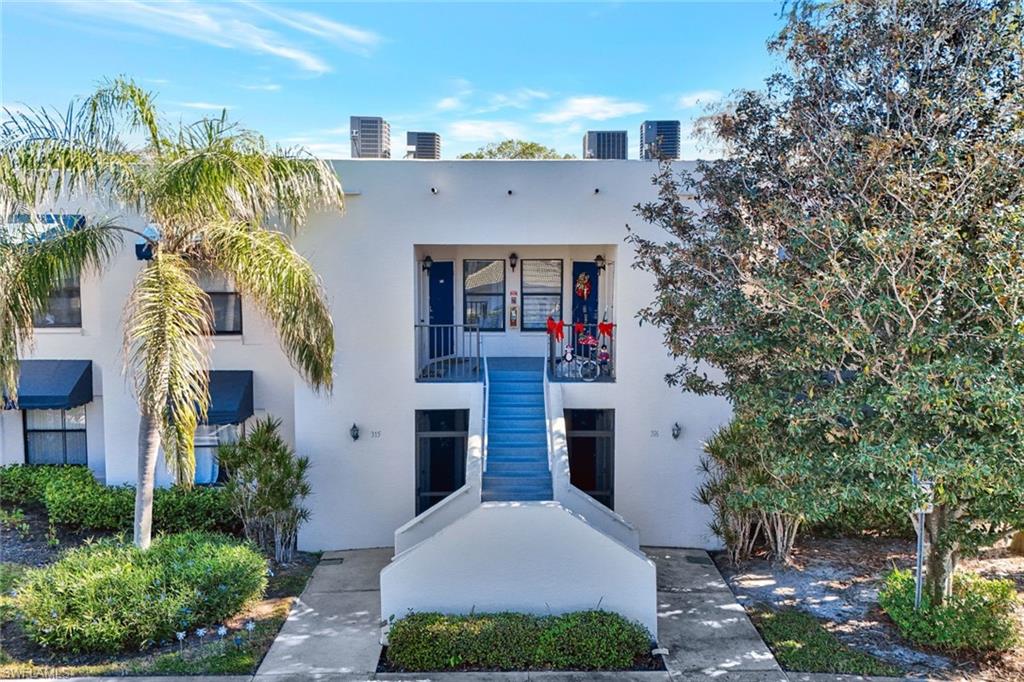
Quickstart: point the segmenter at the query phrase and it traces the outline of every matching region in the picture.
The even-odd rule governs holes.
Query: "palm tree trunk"
[[[134,530],[134,544],[141,549],[148,549],[151,544],[153,504],[156,465],[160,446],[160,439],[158,426],[155,420],[143,412],[140,418],[138,449],[138,477],[136,491]]]

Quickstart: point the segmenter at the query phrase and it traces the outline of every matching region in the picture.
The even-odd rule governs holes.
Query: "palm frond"
[[[38,216],[30,214],[31,222],[19,225],[10,225],[0,231],[0,343],[0,390],[14,401],[17,397],[18,359],[33,340],[33,317],[47,306],[49,297],[65,279],[91,268],[100,269],[114,257],[121,244],[121,236],[111,221],[100,221],[73,227],[59,226],[39,222]]]
[[[85,108],[88,113],[88,129],[91,134],[105,137],[117,130],[118,116],[124,117],[131,131],[141,130],[147,135],[149,144],[158,155],[161,149],[161,134],[155,102],[154,94],[144,89],[129,78],[122,76],[111,79],[105,79],[96,90],[85,102]]]
[[[27,211],[32,207],[55,203],[63,199],[80,199],[85,195],[114,195],[114,199],[136,202],[137,192],[133,192],[135,172],[140,156],[125,146],[113,129],[102,132],[92,129],[87,110],[71,104],[63,115],[54,110],[43,108],[14,111],[5,109],[0,129],[0,211],[5,215]]]
[[[186,237],[206,223],[213,221],[238,220],[259,226],[280,217],[288,228],[295,228],[304,222],[310,210],[342,209],[345,197],[338,177],[327,163],[298,151],[271,149],[260,135],[231,123],[223,116],[215,119],[204,119],[182,129],[173,147],[165,151],[165,163],[161,165],[150,190],[149,206],[159,222],[185,225]]]
[[[334,329],[325,295],[319,278],[308,261],[294,249],[288,238],[282,233],[259,229],[254,230],[241,223],[225,222],[207,226],[200,241],[204,259],[233,278],[239,290],[253,299],[276,328],[282,347],[294,366],[315,389],[331,389],[333,382]]]
[[[125,354],[141,409],[158,421],[167,465],[180,484],[191,485],[195,473],[194,435],[198,423],[205,418],[209,404],[208,381],[208,337],[212,326],[208,297],[198,285],[194,268],[183,256],[157,250],[152,261],[140,272],[128,302],[125,327]]]

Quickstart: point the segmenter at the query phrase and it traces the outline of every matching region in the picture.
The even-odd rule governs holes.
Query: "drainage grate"
[[[338,565],[343,564],[344,558],[338,557],[334,557],[330,558],[325,558],[320,560],[320,565]]]

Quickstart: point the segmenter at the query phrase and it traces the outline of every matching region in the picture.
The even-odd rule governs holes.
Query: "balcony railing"
[[[548,355],[547,360],[550,380],[559,381],[609,382],[615,380],[615,345],[613,337],[602,335],[597,324],[574,324],[566,323],[562,340],[557,340],[553,335],[549,335]]]
[[[481,342],[480,330],[478,326],[457,324],[415,324],[416,359],[416,381],[453,382],[473,382],[480,381],[482,377]]]

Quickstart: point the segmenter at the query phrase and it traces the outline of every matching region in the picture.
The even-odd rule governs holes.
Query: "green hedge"
[[[460,616],[435,613],[412,614],[394,623],[390,628],[387,658],[391,666],[408,671],[431,671],[462,668],[500,670],[550,669],[563,670],[629,670],[651,653],[651,637],[643,627],[615,613],[603,611],[585,611],[556,616],[536,616],[518,613],[481,614]]]
[[[81,529],[100,531],[127,531],[133,527],[135,488],[131,486],[107,487],[96,480],[88,468],[79,466],[16,466],[0,467],[0,500],[8,504],[43,503],[52,522]],[[222,487],[199,487],[187,488],[175,486],[170,488],[157,488],[154,493],[154,529],[163,532],[182,532],[193,530],[236,532],[240,526]]]
[[[15,603],[28,638],[42,646],[73,653],[134,651],[158,641],[174,641],[176,632],[217,624],[239,612],[249,602],[260,597],[266,587],[266,562],[252,545],[218,534],[186,533],[159,537],[146,553],[121,541],[107,540],[68,551],[55,564],[28,572],[20,582]]]
[[[11,465],[0,467],[0,503],[17,506],[34,503],[42,504],[46,485],[52,481],[61,480],[72,480],[83,482],[93,478],[91,472],[85,466],[29,465]]]
[[[927,595],[923,596],[920,610],[914,610],[915,582],[912,572],[896,570],[888,575],[879,596],[880,605],[896,624],[902,635],[914,643],[949,651],[997,652],[1011,650],[1021,639],[1015,612],[1018,603],[1015,586],[1011,580],[990,580],[971,573],[959,572],[954,575],[953,594],[940,606],[932,606]]]

